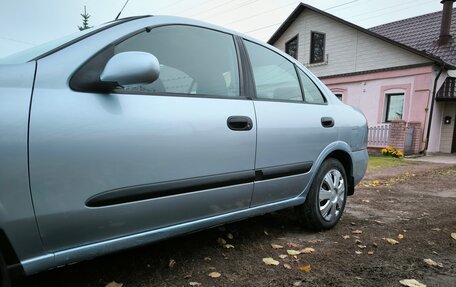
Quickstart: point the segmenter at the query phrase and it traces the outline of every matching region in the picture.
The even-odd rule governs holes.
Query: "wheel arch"
[[[329,158],[333,158],[339,161],[343,166],[345,170],[347,176],[348,184],[348,189],[347,194],[349,195],[353,195],[354,193],[354,185],[353,166],[353,162],[351,157],[349,153],[345,151],[340,149],[336,149],[330,153],[325,157],[323,161],[324,161]]]

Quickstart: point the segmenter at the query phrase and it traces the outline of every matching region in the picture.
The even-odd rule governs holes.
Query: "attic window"
[[[311,32],[311,37],[310,58],[310,64],[319,63],[321,63],[325,61],[325,34],[323,33],[315,32]]]
[[[294,58],[297,59],[298,53],[298,37],[297,35],[294,37],[285,44],[285,52]]]

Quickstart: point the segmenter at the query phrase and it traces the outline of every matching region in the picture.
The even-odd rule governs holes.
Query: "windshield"
[[[38,57],[52,50],[69,42],[87,34],[95,31],[99,29],[113,24],[112,22],[110,23],[106,23],[102,25],[92,28],[81,31],[44,43],[13,54],[8,56],[4,58],[0,58],[0,64],[18,64],[25,63]]]

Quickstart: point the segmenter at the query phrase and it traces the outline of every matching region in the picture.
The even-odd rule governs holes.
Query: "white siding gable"
[[[402,66],[432,62],[430,60],[360,31],[322,15],[307,9],[305,9],[280,37],[275,43],[274,46],[284,51],[286,42],[298,34],[298,60],[305,65],[317,76],[325,76],[334,75]],[[325,54],[327,54],[327,64],[317,64],[309,65],[310,53],[310,45],[311,31],[320,32],[326,34]]]

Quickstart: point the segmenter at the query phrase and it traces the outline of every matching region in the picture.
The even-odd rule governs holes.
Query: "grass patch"
[[[401,166],[407,165],[410,163],[402,159],[390,157],[380,156],[369,156],[368,167],[369,170],[376,169],[387,168]]]

